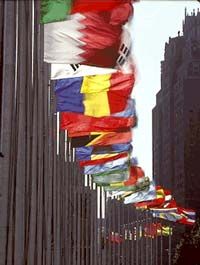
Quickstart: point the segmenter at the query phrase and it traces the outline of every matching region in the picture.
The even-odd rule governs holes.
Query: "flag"
[[[162,208],[167,208],[165,209],[173,208],[177,208],[177,204],[174,198],[173,198],[169,201],[165,202],[162,206]]]
[[[130,18],[132,11],[132,4],[123,4],[113,9],[113,10],[102,12],[88,12],[83,14],[77,13],[68,17],[68,19],[60,22],[50,23],[44,25],[44,61],[50,63],[63,64],[82,64],[103,67],[113,68],[117,65],[119,69],[127,60],[130,60],[131,38],[128,26],[129,25],[123,26]]]
[[[161,211],[152,211],[153,217],[154,217],[158,218],[163,219],[174,222],[178,222],[181,218],[182,219],[181,215],[177,213],[177,209],[167,209],[169,210]]]
[[[95,174],[92,175],[93,182],[98,184],[99,185],[108,185],[108,183],[115,183],[121,181],[127,180],[129,177],[130,172],[128,167],[124,170],[125,169],[119,170],[114,170],[110,172],[108,172],[106,171],[105,173]]]
[[[124,198],[134,193],[141,191],[146,190],[149,188],[150,182],[148,177],[141,177],[135,184],[124,186],[119,186],[119,183],[108,185],[104,187],[105,191],[109,191],[113,193],[111,197],[116,196],[114,197],[119,196],[122,198]],[[124,182],[126,182],[125,180]]]
[[[83,13],[81,12],[96,11],[103,11],[110,10],[124,3],[131,3],[135,1],[133,0],[94,0],[74,0],[72,6],[72,13],[79,12]]]
[[[178,219],[178,223],[184,224],[187,225],[194,225],[195,223],[195,217],[194,219],[187,217],[182,217],[179,221]]]
[[[120,71],[116,72],[118,73],[109,74],[91,75],[76,77],[60,79],[56,80],[56,84],[55,91],[56,92],[60,90],[62,91],[65,90],[69,91],[73,94],[77,96],[81,93],[82,94],[98,93],[103,92],[113,91],[117,93],[123,97],[129,97],[132,92],[135,80],[134,74],[130,73],[126,74]],[[68,93],[66,92],[68,96],[70,96],[69,92]]]
[[[92,66],[76,64],[51,64],[51,79],[54,80],[60,79],[71,78],[81,77],[95,75],[102,75],[115,73],[119,70],[110,68],[104,68]]]
[[[136,120],[136,117],[135,102],[135,100],[131,98],[128,98],[127,103],[125,109],[119,112],[118,112],[111,114],[111,116],[116,117],[128,118],[129,117],[135,117]],[[136,123],[136,122],[135,120],[135,125]]]
[[[158,229],[161,229],[162,225],[159,223],[149,223],[145,225],[144,228],[144,235],[145,237],[149,237],[153,238],[158,235],[157,234]]]
[[[41,4],[40,13],[41,13],[40,18],[40,23],[46,23],[60,21],[64,20],[67,18],[67,14],[69,14],[71,9],[71,0],[41,0]]]
[[[52,0],[41,0],[41,14],[40,23],[48,23],[65,20],[66,19],[68,15],[75,13],[81,13],[90,11],[103,11],[110,10],[119,6],[123,3],[130,3],[134,1],[130,0],[100,0],[96,1],[92,0]]]
[[[168,226],[163,226],[160,224],[162,226],[158,227],[157,232],[157,236],[169,236],[173,234],[173,230],[172,227]]]
[[[91,160],[81,161],[80,160],[79,164],[81,167],[91,165],[98,165],[103,164],[107,162],[115,160],[121,158],[130,156],[129,155],[129,153],[125,152],[121,153],[115,154],[102,154],[92,155],[91,158],[92,158]]]
[[[135,76],[135,66],[131,58],[127,58],[127,59],[122,66],[121,65],[117,71],[117,69],[100,67],[91,66],[80,64],[51,64],[51,80],[55,80],[69,78],[82,77],[86,76],[99,75],[111,74],[116,73],[131,74]]]
[[[110,236],[109,235],[108,239],[110,242],[119,244],[123,242],[123,240],[122,235],[118,235],[120,234],[116,232],[112,232]]]
[[[128,167],[128,163],[130,159],[129,157],[123,157],[125,158],[121,158],[111,161],[107,162],[104,164],[97,165],[93,165],[85,166],[84,169],[84,174],[94,174],[106,172],[110,172],[116,170],[126,170]]]
[[[113,154],[125,152],[131,152],[132,150],[132,146],[130,143],[127,143],[123,144],[117,144],[105,146],[88,146],[78,147],[75,149],[76,159],[76,160],[80,161],[87,160],[92,160],[92,156],[94,155],[101,154]]]
[[[169,213],[171,212],[174,211],[177,213],[178,213],[177,208],[178,207],[174,207],[172,208],[151,208],[149,209],[153,212],[162,213],[166,213],[164,212]]]
[[[105,187],[105,190],[108,191],[123,190],[123,186],[124,187],[129,187],[124,190],[130,190],[130,186],[134,186],[138,181],[138,179],[144,177],[144,173],[142,169],[140,167],[133,165],[130,168],[129,174],[129,178],[126,180],[122,182],[118,182],[113,184],[112,183],[107,187]],[[134,189],[136,188],[131,187]],[[120,189],[121,187],[122,189]]]
[[[76,148],[76,158],[79,160],[89,160],[92,158],[90,158],[92,154],[113,154],[127,151],[131,151],[133,148],[131,144],[132,143],[125,143],[123,144],[116,144],[105,146],[85,146]]]
[[[172,235],[172,228],[169,226],[162,226],[162,224],[160,223],[150,223],[146,225],[145,224],[144,231],[144,236],[149,237],[155,238],[153,237],[157,236],[167,236]]]
[[[119,183],[119,181],[124,181],[129,179],[130,175],[130,165],[136,164],[136,160],[133,158],[131,158],[129,162],[128,160],[128,164],[125,168],[125,170],[122,168],[110,171],[111,170],[98,173],[96,173],[92,174],[93,180],[95,182],[106,187],[110,183]]]
[[[183,217],[179,220],[179,224],[180,223],[188,225],[193,225],[195,222],[196,215],[195,211],[191,209],[187,209],[180,207],[178,207],[178,213]]]
[[[95,139],[99,137],[99,136],[105,134],[103,133],[90,133],[87,135],[79,136],[77,137],[69,138],[71,143],[72,148],[74,148],[86,146]]]
[[[134,193],[129,196],[125,198],[124,203],[126,204],[135,203],[139,202],[144,201],[152,200],[156,198],[156,191],[154,183],[152,182],[149,187],[149,188],[143,191],[141,191]]]
[[[134,110],[135,108],[133,99],[129,99],[133,86],[133,76],[120,74],[106,75],[101,75],[72,78],[60,79],[56,81],[55,90],[57,107],[57,111],[64,111],[82,113],[89,116],[99,117],[103,116],[107,116],[114,113],[131,110],[134,114],[130,113],[129,115],[134,115],[135,114]],[[122,112],[117,115],[121,115],[126,116]]]
[[[135,204],[135,207],[138,208],[149,208],[158,207],[162,206],[165,201],[165,191],[162,187],[158,186],[156,186],[156,198],[152,200],[148,201],[142,201]]]
[[[83,131],[85,134],[92,132],[99,132],[120,131],[120,129],[123,129],[133,127],[136,119],[133,117],[124,118],[120,117],[102,117],[98,118],[84,115],[71,112],[62,112],[61,115],[61,126],[60,124],[61,129],[68,130],[69,134],[69,136],[73,135],[74,136],[80,136],[79,133],[83,135]]]
[[[115,144],[124,144],[132,141],[132,132],[130,128],[126,128],[128,129],[124,129],[120,132],[88,132],[85,136],[85,132],[79,132],[77,136],[77,132],[75,132],[76,138],[71,132],[71,143],[72,147],[81,147],[85,146],[89,147],[94,146],[92,147],[97,147],[101,146],[104,147]]]
[[[187,225],[193,225],[195,222],[195,211],[193,210],[185,209],[181,207],[176,207],[174,208],[156,209],[154,209],[152,210],[153,216],[159,218],[174,222],[175,222]]]

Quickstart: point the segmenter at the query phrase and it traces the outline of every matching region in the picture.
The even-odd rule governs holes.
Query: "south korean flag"
[[[109,74],[117,72],[117,69],[106,68],[96,67],[78,64],[51,64],[51,79],[53,80],[60,79],[77,77],[93,75]]]
[[[123,29],[122,38],[121,44],[119,50],[119,55],[117,61],[117,68],[122,71],[125,72],[131,72],[131,71],[133,68],[133,60],[131,52],[132,44],[131,36],[130,31],[130,25],[125,25]]]

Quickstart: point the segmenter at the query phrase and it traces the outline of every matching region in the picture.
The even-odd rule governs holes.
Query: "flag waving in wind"
[[[49,63],[81,64],[113,68],[118,65],[120,67],[128,60],[131,47],[131,39],[128,27],[128,25],[124,26],[124,25],[129,19],[133,11],[133,8],[131,4],[124,3],[111,10],[102,12],[97,12],[77,13],[68,17],[67,20],[59,22],[45,24],[44,29],[44,60]]]
[[[111,74],[103,75],[88,76],[82,77],[61,79],[56,81],[55,89],[57,105],[57,111],[67,111],[72,112],[83,113],[86,115],[97,117],[110,115],[110,114],[119,112],[124,111],[127,106],[128,102],[134,83],[134,75],[128,74],[117,73],[110,75]]]
[[[98,118],[70,112],[62,112],[61,115],[61,129],[68,130],[69,132],[69,136],[73,135],[74,136],[79,136],[79,132],[81,135],[84,131],[86,135],[91,132],[97,132],[102,131],[100,132],[119,131],[123,128],[129,128],[134,126],[136,121],[134,117],[127,118],[115,117],[109,117],[111,116]]]
[[[115,160],[121,158],[130,156],[129,155],[129,153],[125,152],[121,153],[115,154],[105,154],[93,155],[91,160],[81,161],[80,160],[79,165],[83,167],[83,166],[92,165],[96,165],[106,163],[106,162]]]
[[[40,18],[41,23],[48,23],[65,20],[68,17],[66,16],[75,13],[81,13],[91,11],[102,11],[111,10],[115,8],[123,3],[130,3],[134,1],[132,0],[86,0],[52,0],[41,0],[41,20]]]
[[[103,154],[113,154],[131,151],[132,149],[132,145],[129,143],[125,144],[117,144],[106,146],[98,147],[90,146],[78,147],[75,149],[76,155],[76,160],[81,161],[91,160],[92,155]]]
[[[125,198],[124,203],[126,204],[135,203],[139,202],[144,201],[152,200],[156,198],[156,191],[154,183],[151,183],[149,187],[149,188],[145,189],[147,190],[137,192],[132,194],[129,196]]]
[[[77,147],[81,147],[85,146],[90,147],[101,147],[99,146],[105,147],[110,145],[119,144],[124,144],[129,143],[132,139],[132,133],[130,128],[127,129],[120,132],[80,132],[70,133],[72,147],[76,148]]]
[[[109,172],[117,170],[127,170],[129,166],[128,163],[130,160],[130,158],[128,157],[122,157],[124,158],[119,158],[115,160],[107,162],[103,164],[97,165],[89,165],[84,167],[84,174],[96,174],[105,172]]]

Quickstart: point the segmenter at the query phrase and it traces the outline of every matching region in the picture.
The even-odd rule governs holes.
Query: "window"
[[[199,76],[200,74],[200,63],[198,62],[192,62],[194,63],[190,63],[188,67],[188,75],[191,76]]]

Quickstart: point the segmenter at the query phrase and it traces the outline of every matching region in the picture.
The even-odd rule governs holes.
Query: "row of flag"
[[[76,159],[86,175],[91,175],[93,182],[103,187],[111,196],[123,199],[125,204],[131,203],[138,208],[151,210],[155,217],[181,222],[187,224],[193,223],[194,211],[181,208],[176,205],[171,193],[156,185],[146,176],[142,168],[138,166],[137,160],[132,155],[133,150],[132,141],[133,135],[132,128],[137,125],[135,101],[131,96],[135,82],[135,68],[131,53],[132,44],[130,31],[134,8],[132,0],[103,0],[99,1],[87,0],[41,0],[41,23],[44,23],[44,61],[51,64],[51,79],[55,82],[54,89],[56,100],[56,111],[60,112],[60,129],[66,131],[71,142],[71,146],[75,148]]]
[[[152,223],[154,222],[143,225],[144,226],[140,225],[137,227],[135,226],[131,229],[124,229],[124,233],[123,235],[117,232],[111,232],[106,238],[108,242],[116,243],[118,244],[122,243],[127,240],[135,240],[143,238],[153,238],[161,236],[167,237],[168,236],[172,236],[173,232],[173,228],[169,226],[165,225],[163,225],[160,223]]]

